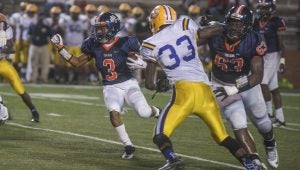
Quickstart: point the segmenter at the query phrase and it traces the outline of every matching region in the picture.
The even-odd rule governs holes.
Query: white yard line
[[[40,128],[34,127],[32,127],[16,123],[8,122],[5,124],[9,125],[22,128],[29,129],[38,130],[43,131],[50,132],[67,135],[79,137],[103,142],[113,144],[119,145],[123,145],[122,143],[115,141],[102,138],[94,137],[71,132],[57,130]],[[211,160],[198,157],[181,154],[177,154],[182,157],[196,160],[200,161],[207,162],[224,166],[231,167],[237,169],[244,169],[243,167],[228,163]],[[135,145],[136,148],[142,149],[155,152],[160,152],[159,150],[152,148],[141,146],[139,146]]]

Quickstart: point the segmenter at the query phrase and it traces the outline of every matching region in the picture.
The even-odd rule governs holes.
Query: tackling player
[[[238,142],[228,135],[221,119],[219,108],[213,93],[207,76],[203,69],[201,62],[198,56],[196,40],[197,36],[204,38],[223,31],[223,28],[219,26],[213,26],[200,31],[199,27],[193,20],[185,18],[182,20],[177,20],[175,10],[171,7],[167,5],[158,5],[152,11],[150,15],[150,22],[151,30],[154,35],[143,41],[142,47],[140,53],[147,62],[146,75],[146,88],[153,90],[159,90],[155,84],[154,75],[157,63],[161,66],[173,86],[172,96],[170,101],[160,114],[155,130],[153,141],[158,147],[164,156],[167,162],[160,170],[173,169],[181,169],[184,167],[183,163],[176,155],[173,149],[170,137],[176,128],[189,116],[194,114],[203,120],[208,126],[215,141],[222,146],[226,147],[247,169],[259,169],[252,163],[252,158],[246,159],[245,151],[240,146]]]
[[[120,29],[120,21],[116,15],[109,12],[99,14],[96,18],[95,17],[93,32],[92,36],[86,39],[82,44],[81,49],[83,53],[79,56],[74,56],[67,51],[63,44],[62,37],[58,34],[54,35],[51,41],[58,50],[62,57],[74,66],[77,67],[81,66],[94,59],[97,68],[100,72],[103,78],[102,80],[104,101],[110,115],[110,120],[113,126],[116,130],[120,139],[124,146],[125,150],[122,156],[123,159],[132,159],[135,149],[125,129],[125,126],[120,116],[124,103],[124,99],[128,104],[129,106],[133,107],[140,117],[145,118],[154,117],[152,116],[158,117],[159,113],[159,109],[154,106],[150,107],[141,91],[137,81],[133,77],[129,68],[126,63],[129,53],[135,52],[138,53],[140,46],[136,37],[118,37],[116,35]],[[140,62],[140,67],[145,67],[145,63],[139,57],[135,62]]]
[[[285,59],[282,55],[284,52],[284,47],[279,35],[278,36],[278,32],[283,32],[287,28],[283,19],[272,15],[275,11],[276,6],[274,0],[259,0],[259,2],[256,9],[257,13],[257,17],[254,23],[254,30],[260,33],[264,38],[268,47],[267,51],[264,57],[264,76],[261,85],[264,98],[266,103],[268,114],[273,118],[272,99],[273,99],[275,110],[275,119],[274,126],[285,126],[285,121],[282,107],[281,96],[279,91],[278,82],[278,73],[276,72],[284,73],[285,69]]]
[[[231,125],[236,137],[246,151],[249,153],[258,155],[256,149],[255,144],[247,129],[247,114],[262,136],[264,140],[265,148],[269,165],[274,168],[278,168],[278,155],[270,118],[269,119],[260,86],[263,76],[263,56],[267,50],[265,42],[262,39],[260,35],[252,30],[253,18],[252,12],[246,7],[242,5],[231,8],[225,18],[225,31],[223,34],[210,38],[208,42],[210,47],[212,60],[213,60],[212,75],[212,80],[214,91],[220,104],[222,112]],[[262,165],[259,159],[257,157],[256,163]]]
[[[35,122],[39,122],[39,114],[32,102],[30,97],[28,93],[26,92],[18,74],[14,67],[6,60],[6,55],[14,53],[13,46],[13,33],[12,28],[8,25],[6,16],[4,14],[0,13],[0,76],[1,76],[8,81],[13,88],[17,93],[19,95],[20,95],[23,101],[27,106],[30,110],[32,114],[32,118],[31,121]]]

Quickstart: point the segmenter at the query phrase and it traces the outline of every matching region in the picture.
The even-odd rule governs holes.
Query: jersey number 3
[[[106,79],[109,81],[111,81],[116,80],[118,76],[117,73],[116,71],[115,73],[115,65],[114,60],[110,59],[107,59],[103,60],[103,66],[108,67],[108,73],[111,75],[106,75]]]
[[[175,61],[175,64],[164,66],[168,69],[172,70],[179,66],[181,61],[175,49],[172,45],[168,44],[160,48],[158,53],[160,57],[165,51],[169,50],[168,51],[170,52],[169,57],[170,59]],[[176,45],[179,46],[185,41],[187,41],[188,44],[187,44],[186,48],[191,51],[191,54],[183,57],[183,60],[187,62],[195,58],[195,49],[190,39],[187,35],[184,35],[176,40]]]

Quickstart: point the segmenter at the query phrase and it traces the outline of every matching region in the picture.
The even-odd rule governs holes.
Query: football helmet
[[[251,10],[245,6],[243,5],[239,5],[231,8],[225,17],[225,31],[226,35],[229,40],[234,41],[240,39],[242,39],[251,29],[252,31],[253,21],[253,15]]]
[[[135,18],[142,18],[143,17],[145,13],[143,9],[139,6],[137,6],[133,8],[132,13]]]
[[[272,13],[274,13],[276,9],[276,0],[259,0],[259,1],[256,6],[256,10],[257,16],[259,19],[267,19],[271,17]]]
[[[69,10],[70,13],[74,13],[79,14],[81,11],[80,7],[76,5],[72,5]]]
[[[151,12],[149,18],[151,32],[154,34],[158,32],[164,24],[165,25],[171,24],[175,23],[175,22],[177,18],[176,12],[173,8],[168,5],[157,5]]]
[[[25,11],[26,9],[26,7],[28,3],[26,2],[20,2],[20,5],[19,6],[21,11]]]
[[[200,15],[200,7],[197,5],[192,4],[192,6],[191,4],[188,8],[188,13],[191,17],[195,17],[199,15]]]
[[[95,39],[97,41],[101,43],[106,43],[113,39],[120,29],[120,21],[118,17],[115,14],[108,12],[104,13],[100,13],[97,17],[95,17],[93,24],[93,28],[92,35]]]
[[[51,15],[56,14],[60,14],[62,11],[60,7],[58,6],[54,6],[50,9],[50,13]]]
[[[96,6],[92,4],[87,4],[84,9],[85,12],[87,13],[91,12],[92,13],[97,11]]]
[[[34,4],[29,4],[27,5],[26,6],[25,12],[26,11],[28,13],[36,13],[38,11],[38,7]]]
[[[109,6],[103,5],[99,5],[97,10],[98,12],[99,13],[103,13],[108,12],[111,10],[107,7]]]
[[[131,6],[127,3],[121,3],[118,8],[120,12],[130,12],[131,10]]]

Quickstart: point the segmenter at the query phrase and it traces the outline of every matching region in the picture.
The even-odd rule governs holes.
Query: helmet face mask
[[[225,19],[225,31],[226,35],[229,40],[234,41],[242,39],[252,28],[253,22],[253,16],[251,11],[246,7],[242,5],[240,6],[236,6],[230,9],[230,10],[226,16]]]
[[[259,19],[266,19],[270,18],[273,12],[275,12],[276,7],[275,3],[277,2],[274,0],[259,0],[259,1],[256,7],[256,12]]]
[[[118,17],[116,15],[109,12],[105,13],[102,13],[97,16],[93,24],[93,28],[92,35],[95,39],[97,41],[101,43],[108,43],[112,40],[114,39],[115,35],[119,32],[120,28],[120,21]]]

